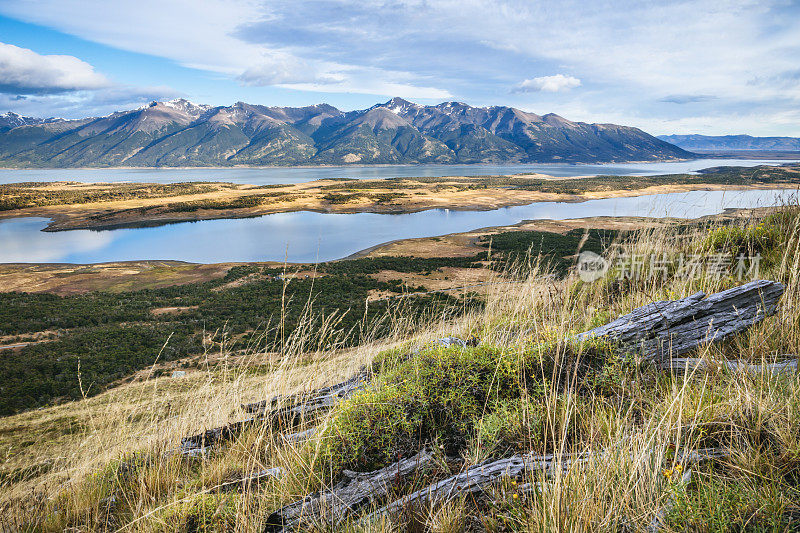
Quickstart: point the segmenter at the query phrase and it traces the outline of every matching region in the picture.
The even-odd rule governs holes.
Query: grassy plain
[[[501,480],[491,492],[408,509],[372,523],[361,519],[372,507],[361,508],[347,523],[317,526],[317,531],[645,531],[657,523],[661,531],[792,531],[800,520],[800,374],[742,373],[711,369],[683,374],[660,371],[636,355],[619,353],[611,344],[574,345],[565,339],[651,301],[681,298],[697,291],[716,292],[743,282],[732,271],[716,276],[685,277],[676,269],[634,279],[607,278],[588,285],[573,275],[553,276],[544,262],[534,257],[496,275],[525,283],[485,286],[480,305],[465,305],[462,313],[442,315],[440,309],[414,318],[411,331],[398,309],[391,328],[349,347],[312,342],[301,333],[267,351],[257,343],[236,354],[219,345],[204,354],[210,364],[188,369],[185,379],[143,373],[132,382],[83,400],[0,418],[0,444],[5,456],[0,514],[7,528],[43,531],[263,531],[266,517],[279,507],[343,479],[343,468],[361,470],[383,466],[424,446],[436,451],[436,464],[395,489],[395,498],[486,460],[526,450],[565,457],[570,453],[602,453],[602,460],[574,465],[564,473]],[[759,277],[787,284],[778,312],[736,338],[692,354],[710,362],[733,359],[766,364],[800,355],[800,209],[790,207],[751,216],[679,227],[666,224],[612,237],[608,254],[718,254],[759,253],[763,258]],[[295,428],[259,425],[194,461],[170,453],[184,436],[243,417],[239,404],[339,381],[364,366],[371,368],[373,385],[319,418],[304,420]],[[581,232],[541,235],[523,231],[494,233],[495,250],[515,252],[547,239],[564,251],[583,238]],[[281,467],[283,475],[260,483],[221,491],[222,484],[270,467]],[[696,467],[679,460],[687,452],[708,447],[724,449],[724,457]],[[444,349],[430,342],[447,334],[480,339],[478,347]],[[392,264],[397,273],[436,268],[438,259]],[[317,426],[319,432],[311,440],[289,443],[280,434]],[[377,258],[358,266],[366,274],[388,270]],[[342,261],[326,277],[355,268],[358,263]]]

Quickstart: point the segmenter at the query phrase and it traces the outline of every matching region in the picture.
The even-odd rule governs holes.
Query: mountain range
[[[0,116],[0,166],[53,167],[291,165],[394,164],[439,163],[615,162],[684,159],[693,154],[631,126],[573,122],[554,114],[539,115],[504,106],[483,108],[455,102],[426,106],[396,98],[363,110],[345,112],[326,104],[303,107],[270,107],[239,102],[231,106],[198,105],[183,99],[155,103],[102,117],[71,120],[31,118],[9,113]]]
[[[800,151],[800,138],[788,137],[755,137],[748,135],[709,136],[692,134],[693,135],[663,135],[658,138],[690,151],[741,151],[756,150],[763,151]]]

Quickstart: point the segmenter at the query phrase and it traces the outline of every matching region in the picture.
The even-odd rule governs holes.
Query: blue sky
[[[201,103],[227,106],[239,100],[269,105],[304,105],[326,102],[345,110],[367,107],[396,95],[424,104],[456,99],[474,105],[509,105],[541,114],[554,112],[573,120],[630,124],[654,133],[800,135],[800,0],[637,1],[433,0],[200,0],[1,0],[0,5],[0,111],[12,110],[26,115],[76,117],[106,114],[152,101],[182,97]]]

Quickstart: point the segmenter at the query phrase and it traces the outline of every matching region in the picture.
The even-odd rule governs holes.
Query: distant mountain
[[[327,104],[299,108],[259,106],[240,102],[228,107],[198,105],[182,99],[153,103],[138,109],[117,112],[105,117],[74,120],[36,119],[9,113],[0,116],[0,166],[58,167],[149,166],[309,165],[416,163],[606,162],[662,160],[690,158],[692,154],[633,127],[572,122],[554,114],[539,115],[504,106],[478,108],[454,101],[426,107],[396,97],[365,110],[343,112]]]
[[[786,137],[755,137],[746,135],[709,136],[701,135],[663,135],[658,138],[689,151],[744,151],[748,150],[769,151],[800,151],[800,138]]]
[[[46,119],[29,117],[23,116],[13,112],[7,112],[0,115],[0,132],[4,132],[20,126],[36,125],[61,121],[64,119],[48,118]]]

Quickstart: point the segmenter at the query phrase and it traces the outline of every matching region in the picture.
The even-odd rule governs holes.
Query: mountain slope
[[[800,151],[800,138],[788,137],[755,137],[747,135],[708,136],[702,135],[664,135],[657,138],[676,145],[686,150],[713,151],[761,150],[766,151]]]
[[[181,99],[168,102],[154,102],[142,108],[118,112],[105,117],[76,120],[38,119],[8,113],[0,116],[0,166],[61,167],[96,166],[188,166],[423,163],[598,162],[657,160],[689,158],[692,154],[635,128],[610,124],[590,124],[570,121],[554,114],[539,115],[504,106],[482,108],[456,102],[425,106],[395,98],[367,109],[344,112],[326,104],[295,108],[271,107],[242,103],[218,107],[199,105]]]

